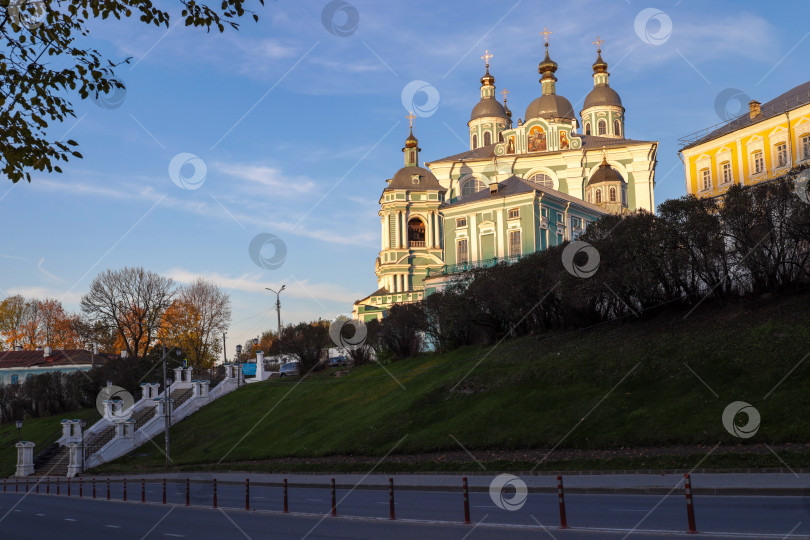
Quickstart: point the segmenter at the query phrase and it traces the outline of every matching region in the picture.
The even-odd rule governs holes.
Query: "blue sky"
[[[557,90],[579,109],[592,84],[593,41],[601,35],[613,85],[627,109],[627,137],[660,141],[656,202],[685,194],[683,167],[677,155],[678,138],[716,123],[753,97],[763,102],[805,81],[809,48],[805,1],[773,3],[737,1],[546,1],[494,2],[474,1],[346,2],[324,25],[325,0],[280,1],[257,7],[261,21],[244,20],[242,30],[218,35],[179,26],[157,29],[134,22],[100,21],[92,23],[92,45],[113,59],[133,58],[117,72],[127,89],[120,104],[107,108],[76,98],[76,119],[52,127],[52,135],[79,140],[84,159],[72,161],[61,175],[35,174],[32,183],[0,186],[0,222],[6,232],[0,250],[0,293],[59,298],[73,311],[92,278],[102,270],[137,264],[185,283],[201,275],[230,291],[234,310],[227,350],[275,324],[274,300],[263,287],[288,286],[282,297],[282,317],[285,323],[350,313],[352,302],[376,289],[373,264],[379,248],[378,198],[386,180],[402,165],[402,146],[408,131],[402,91],[411,81],[426,81],[440,100],[414,123],[424,162],[466,150],[468,114],[478,99],[484,49],[493,51],[492,69],[498,91],[507,87],[515,120],[540,92],[536,67],[542,56],[542,28],[549,27],[552,58],[559,64]],[[269,233],[281,239],[288,249],[282,262],[270,247],[261,252],[274,268],[258,267],[247,252],[253,237]],[[169,178],[169,163],[180,153],[197,155],[205,170],[186,164],[180,171],[195,189]],[[718,94],[739,96],[717,104]],[[178,13],[175,2],[160,3]],[[418,106],[428,97],[416,95]]]

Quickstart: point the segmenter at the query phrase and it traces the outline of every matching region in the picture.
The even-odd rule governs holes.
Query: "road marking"
[[[257,499],[265,499],[265,497],[261,496],[255,496],[252,498]]]
[[[320,499],[304,499],[308,501],[319,502],[324,502]]]
[[[609,511],[614,512],[647,512],[651,510],[643,509],[612,509]]]
[[[118,529],[116,528],[121,528],[120,526],[114,525],[105,525],[105,527],[109,528],[113,528]]]
[[[42,513],[41,513],[37,513],[36,516],[40,516],[41,517],[46,515]]]
[[[22,511],[18,509],[17,509],[16,509],[13,511],[18,513]]]
[[[71,518],[70,518],[65,518],[65,522],[66,521],[74,522],[78,520]]]
[[[164,536],[176,537],[180,538],[184,538],[185,536],[185,535],[170,533],[164,533]]]

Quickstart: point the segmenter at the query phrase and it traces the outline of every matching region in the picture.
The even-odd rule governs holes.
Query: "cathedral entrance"
[[[408,221],[408,242],[410,247],[425,247],[426,229],[425,223],[420,218],[413,218]]]

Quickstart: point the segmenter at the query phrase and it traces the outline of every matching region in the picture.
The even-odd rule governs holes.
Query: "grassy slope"
[[[60,421],[65,418],[76,419],[84,419],[91,423],[100,417],[98,411],[94,408],[73,411],[49,417],[31,418],[25,419],[21,433],[22,439],[36,443],[34,451],[35,455],[43,450],[43,442],[49,440],[61,430]],[[16,460],[17,450],[15,446],[18,440],[18,432],[14,422],[0,425],[0,476],[6,477],[14,473],[16,466]]]
[[[294,456],[362,455],[383,456],[405,437],[395,450],[395,454],[459,450],[450,433],[471,450],[551,448],[564,438],[561,448],[605,448],[683,444],[810,442],[810,418],[806,388],[810,383],[810,361],[801,364],[767,399],[763,398],[810,350],[810,295],[718,309],[702,307],[684,321],[682,315],[620,325],[610,325],[541,341],[534,337],[505,341],[480,363],[455,391],[449,391],[489,349],[472,348],[395,363],[388,368],[404,386],[404,390],[377,365],[358,369],[346,377],[334,378],[326,371],[301,383],[276,381],[249,385],[200,410],[172,429],[172,453],[177,466],[215,463],[225,456],[219,468],[228,468],[226,463]],[[726,405],[735,400],[749,401],[762,413],[761,430],[749,441],[736,440],[723,429],[721,415]],[[146,446],[108,466],[107,470],[160,466],[164,457],[151,445]],[[685,367],[687,363],[720,397],[716,397]],[[627,375],[601,404],[602,398]],[[624,466],[638,466],[631,460],[624,460]]]

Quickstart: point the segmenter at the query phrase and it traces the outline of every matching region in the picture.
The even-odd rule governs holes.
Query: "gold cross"
[[[543,35],[546,45],[548,42],[548,36],[552,34],[552,31],[548,30],[547,27],[544,27],[544,31],[539,34],[542,35]]]
[[[485,55],[481,57],[481,58],[485,60],[486,67],[488,68],[489,66],[489,60],[494,56],[487,50],[485,50]]]
[[[510,92],[506,89],[505,88],[500,92],[502,95],[505,103],[507,100],[507,96]]]
[[[597,46],[597,50],[601,52],[601,47],[605,42],[603,39],[602,41],[598,35],[596,41],[593,42],[593,44]]]
[[[413,111],[410,111],[406,118],[408,118],[409,122],[409,127],[412,128],[413,126],[413,121],[416,117],[416,115],[414,115]]]

